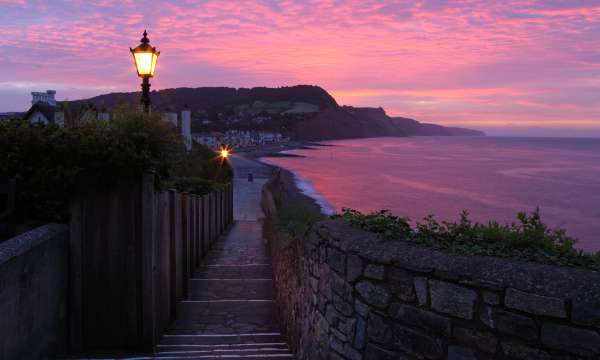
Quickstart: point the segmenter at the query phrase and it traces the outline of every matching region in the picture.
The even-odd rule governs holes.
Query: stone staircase
[[[274,360],[294,358],[280,330],[276,305],[274,298],[271,267],[267,249],[262,238],[262,230],[261,223],[257,221],[237,221],[224,240],[219,241],[207,255],[189,283],[189,294],[187,299],[178,304],[177,318],[162,338],[155,351],[155,357],[161,359],[270,359]]]

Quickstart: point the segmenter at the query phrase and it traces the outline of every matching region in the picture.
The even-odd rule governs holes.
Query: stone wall
[[[376,235],[352,229],[341,221],[326,221],[316,224],[305,237],[289,244],[280,241],[272,225],[276,222],[276,209],[272,194],[267,189],[263,195],[263,206],[266,212],[280,315],[288,336],[299,359],[529,359],[600,359],[600,273],[580,269],[557,267],[490,257],[457,255],[380,239]]]
[[[48,358],[48,356],[65,353],[67,342],[67,327],[68,239],[68,228],[64,225],[51,224],[37,228],[0,244],[0,359],[27,359]]]

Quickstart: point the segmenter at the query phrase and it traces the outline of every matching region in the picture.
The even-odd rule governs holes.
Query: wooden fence
[[[71,205],[70,242],[70,317],[70,347],[72,353],[103,350],[151,351],[166,328],[176,315],[178,301],[187,297],[188,281],[203,257],[219,237],[233,221],[233,191],[231,183],[222,191],[217,191],[201,196],[173,191],[155,192],[153,175],[144,175],[141,182],[125,182],[109,190],[87,189],[80,190]]]
[[[13,236],[15,231],[15,220],[14,216],[16,191],[16,183],[14,179],[0,176],[0,241],[7,239]]]

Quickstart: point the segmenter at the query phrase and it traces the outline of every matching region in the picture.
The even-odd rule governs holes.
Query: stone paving
[[[235,156],[232,161],[235,170],[234,197],[234,217],[236,221],[227,235],[213,246],[190,281],[188,298],[178,305],[177,319],[168,330],[157,347],[156,357],[211,359],[227,358],[290,359],[294,358],[281,334],[274,297],[271,263],[262,234],[260,194],[270,172],[269,168],[259,163]],[[248,171],[255,175],[253,183],[247,181]]]
[[[241,220],[256,221],[264,216],[260,207],[260,201],[262,188],[270,176],[271,170],[270,168],[258,162],[235,155],[233,155],[230,160],[234,170],[234,219]],[[254,181],[248,182],[248,174],[252,175]]]

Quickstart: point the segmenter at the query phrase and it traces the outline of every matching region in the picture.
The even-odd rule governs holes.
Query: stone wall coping
[[[437,274],[441,277],[450,276],[453,280],[477,287],[491,287],[500,286],[499,290],[511,288],[544,296],[550,296],[566,299],[576,299],[596,302],[600,301],[600,272],[578,268],[548,265],[513,259],[488,256],[455,254],[422,246],[381,239],[376,234],[356,229],[339,219],[322,221],[314,225],[308,241],[320,241],[324,239],[344,251],[355,254],[374,263],[389,264],[417,272]]]
[[[64,224],[59,224],[51,223],[36,228],[10,239],[0,243],[0,267],[12,259],[21,255],[29,251],[39,245],[58,236],[67,235],[68,233],[68,226]]]

